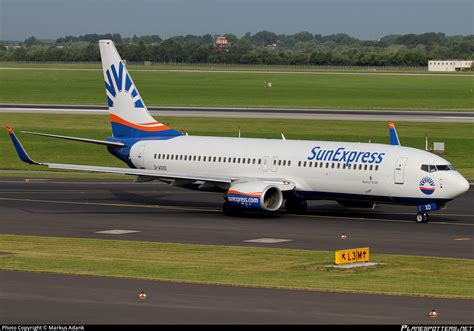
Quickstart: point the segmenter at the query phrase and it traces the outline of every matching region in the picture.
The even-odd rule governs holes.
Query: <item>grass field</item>
[[[20,130],[43,132],[99,139],[103,139],[110,135],[110,124],[107,116],[101,115],[20,114],[1,113],[0,118],[0,126],[10,125],[14,128],[30,156],[41,161],[112,166],[125,166],[121,162],[110,155],[104,147],[95,145],[20,134]],[[237,126],[241,125],[242,137],[281,138],[280,133],[284,133],[287,139],[320,140],[367,142],[370,134],[373,143],[389,143],[388,127],[386,122],[338,121],[304,120],[270,119],[255,119],[167,117],[159,117],[161,121],[179,130],[184,129],[192,135],[221,136],[237,136]],[[428,126],[423,123],[397,123],[397,130],[403,145],[424,149],[424,136],[427,131],[431,141],[444,141],[446,148],[445,158],[449,159],[467,178],[474,178],[474,137],[472,124],[432,123]],[[20,161],[16,155],[5,129],[0,129],[0,169],[43,170],[42,168],[30,166]]]
[[[287,107],[310,108],[366,109],[473,110],[472,93],[473,76],[460,75],[459,77],[422,75],[418,76],[351,75],[326,75],[231,73],[173,72],[144,72],[131,70],[135,82],[146,104],[151,105],[184,106],[227,106],[250,107]],[[85,104],[106,104],[102,71],[4,70],[0,70],[0,102],[5,103]],[[265,87],[265,82],[272,82],[272,88]]]
[[[0,251],[13,254],[0,255],[0,270],[50,272],[68,274],[122,277],[157,280],[214,284],[345,292],[356,292],[400,295],[463,298],[474,299],[474,286],[472,280],[474,273],[474,261],[467,259],[386,255],[374,254],[370,259],[381,264],[377,267],[352,270],[336,270],[326,267],[334,262],[334,252],[328,252],[303,250],[165,243],[68,238],[7,235],[0,235]]]

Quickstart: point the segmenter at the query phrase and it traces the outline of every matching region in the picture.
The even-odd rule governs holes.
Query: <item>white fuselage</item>
[[[467,181],[455,170],[427,172],[421,169],[421,165],[449,165],[449,162],[438,156],[425,151],[407,147],[380,144],[337,142],[215,137],[189,136],[181,136],[166,140],[145,140],[137,142],[131,149],[130,158],[135,167],[166,173],[186,173],[198,175],[220,175],[236,178],[287,179],[295,184],[295,191],[308,199],[322,198],[363,200],[394,203],[418,204],[432,202],[446,202],[466,191]],[[419,187],[430,185],[429,190],[424,192]]]

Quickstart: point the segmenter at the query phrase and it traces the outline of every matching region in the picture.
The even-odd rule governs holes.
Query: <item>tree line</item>
[[[104,38],[113,40],[123,58],[130,62],[141,62],[146,61],[172,63],[199,63],[291,65],[337,65],[360,66],[426,66],[430,59],[444,60],[449,59],[474,59],[474,35],[460,36],[447,36],[443,33],[436,33],[389,35],[374,41],[359,40],[346,34],[333,34],[324,36],[307,32],[301,32],[289,35],[275,33],[268,31],[261,31],[254,34],[247,33],[240,38],[233,34],[224,34],[231,46],[219,49],[215,44],[215,36],[208,34],[199,36],[193,35],[179,36],[163,39],[158,35],[134,36],[126,39],[119,34],[89,34],[78,36],[67,36],[50,41],[30,37],[22,42],[14,42],[0,41],[0,61],[100,61],[100,54],[97,41]]]

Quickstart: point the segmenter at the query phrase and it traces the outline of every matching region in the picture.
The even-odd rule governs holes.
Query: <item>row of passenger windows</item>
[[[321,162],[303,161],[299,161],[298,163],[298,167],[307,167],[311,168],[312,167],[317,168],[346,169],[361,170],[378,171],[379,169],[379,165],[357,164],[352,164],[329,162]]]
[[[155,154],[154,157],[155,159],[170,160],[186,161],[209,162],[227,163],[248,164],[255,164],[262,165],[262,159],[252,158],[230,157],[205,156],[193,155],[186,155],[164,154]],[[284,166],[291,166],[291,160],[281,160],[273,159],[273,165]]]
[[[186,155],[164,154],[154,154],[154,159],[168,160],[187,161],[208,162],[229,163],[261,165],[263,159],[259,158],[221,157],[213,156]],[[378,171],[379,167],[378,165],[356,164],[352,165],[343,163],[326,162],[298,161],[298,167],[330,168],[333,169],[346,169]],[[272,162],[274,166],[291,166],[291,160],[278,160],[274,158]]]

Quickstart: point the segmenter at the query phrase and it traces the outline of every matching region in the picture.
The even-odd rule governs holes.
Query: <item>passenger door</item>
[[[145,168],[145,144],[144,144],[139,147],[139,148],[137,156],[137,162],[139,167],[143,169]]]
[[[268,172],[269,166],[269,158],[270,157],[267,156],[263,157],[262,162],[262,168],[261,166],[262,171],[266,172],[267,170]]]
[[[278,170],[278,157],[274,156],[273,158],[272,156],[271,165],[271,169],[274,173],[275,172]]]
[[[397,161],[395,166],[394,179],[395,184],[404,184],[404,174],[406,162],[407,162],[407,158],[405,157],[400,157]]]

